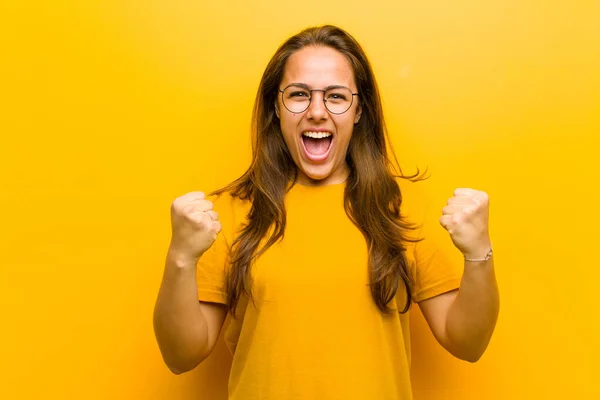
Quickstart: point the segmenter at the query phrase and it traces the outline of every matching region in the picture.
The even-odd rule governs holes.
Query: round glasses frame
[[[353,93],[351,89],[347,87],[343,86],[337,86],[326,89],[310,89],[302,85],[295,84],[291,84],[282,89],[277,90],[281,93],[282,99],[282,103],[287,110],[292,113],[297,114],[302,113],[307,110],[310,106],[312,102],[312,92],[323,92],[323,101],[325,106],[329,113],[336,115],[340,115],[345,113],[351,108],[353,103],[354,97],[360,95],[357,93]],[[293,86],[300,87],[308,91],[310,95],[307,107],[300,111],[293,111],[288,108],[284,100],[284,93],[288,88]],[[329,89],[338,89],[342,88],[347,89],[352,94],[349,105],[347,109],[341,112],[335,112],[331,111],[327,105],[327,100],[325,94]]]

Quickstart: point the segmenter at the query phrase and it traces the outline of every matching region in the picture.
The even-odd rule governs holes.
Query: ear
[[[354,120],[354,124],[357,124],[359,121],[361,117],[362,113],[362,105],[359,103],[357,107],[357,109]]]
[[[275,108],[275,112],[278,119],[280,119],[279,108],[277,100],[276,100],[274,104]]]

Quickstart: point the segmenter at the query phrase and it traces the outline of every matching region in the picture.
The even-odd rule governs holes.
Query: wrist
[[[199,258],[200,257],[194,257],[187,254],[176,249],[171,247],[168,251],[167,256],[167,260],[172,264],[178,268],[187,269],[192,268],[196,268]]]
[[[463,256],[466,261],[486,261],[491,258],[493,254],[491,242],[488,245],[480,247],[476,249],[471,250],[463,252]]]

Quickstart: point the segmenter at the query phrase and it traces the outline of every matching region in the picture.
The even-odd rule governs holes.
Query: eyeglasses
[[[326,89],[309,89],[307,85],[299,84],[291,84],[278,92],[282,93],[282,101],[285,108],[292,113],[301,113],[308,109],[311,103],[313,92],[323,92],[323,101],[327,109],[330,113],[338,115],[344,113],[352,106],[353,102],[354,96],[358,96],[358,93],[353,93],[349,88],[342,86],[331,86]]]

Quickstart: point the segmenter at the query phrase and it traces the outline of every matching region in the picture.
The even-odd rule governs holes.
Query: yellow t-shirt
[[[353,399],[402,400],[412,399],[410,380],[410,342],[408,313],[384,315],[375,305],[368,286],[367,247],[363,235],[348,218],[343,207],[344,183],[321,187],[294,186],[286,196],[287,224],[283,241],[274,245],[261,256],[252,267],[254,305],[246,300],[241,302],[236,319],[231,319],[224,336],[226,343],[234,356],[229,383],[229,398],[233,400],[346,400]],[[245,220],[250,205],[224,194],[214,202],[224,228],[216,242],[203,256],[198,265],[198,292],[200,301],[226,303],[225,276],[227,265],[227,249]],[[416,280],[412,300],[419,302],[459,287],[460,273],[436,247],[435,242],[426,232],[435,232],[430,223],[419,235],[427,237],[417,244],[407,244],[406,256]],[[414,194],[413,183],[399,179],[403,198],[401,213],[410,217],[413,210],[422,217],[420,201]],[[402,285],[391,308],[403,309],[405,296]]]

